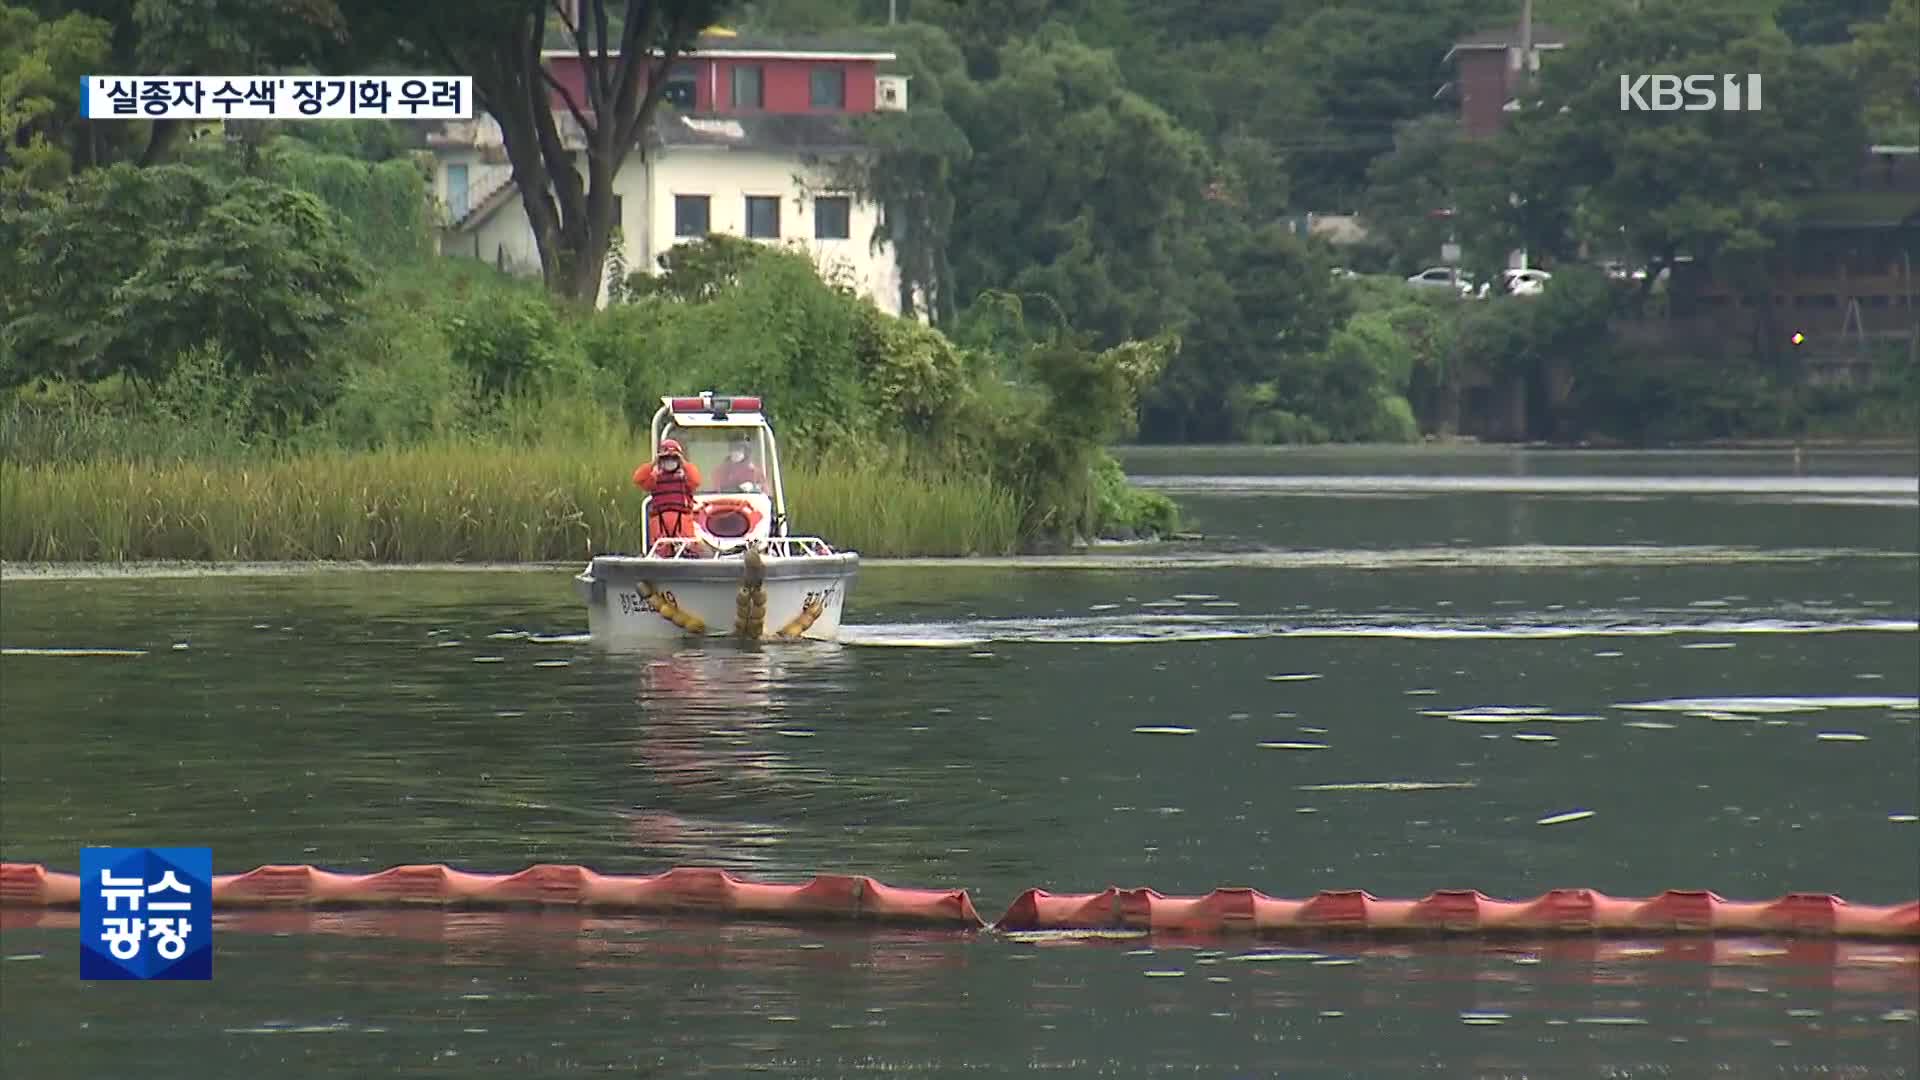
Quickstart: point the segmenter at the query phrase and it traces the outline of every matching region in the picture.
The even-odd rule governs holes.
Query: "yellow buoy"
[[[764,634],[767,600],[764,584],[765,565],[757,542],[748,546],[744,557],[745,573],[736,601],[735,635],[744,640],[760,640]]]
[[[703,620],[678,606],[671,592],[656,590],[650,582],[642,581],[639,585],[639,590],[649,601],[652,608],[663,617],[691,633],[696,634],[706,634],[707,627]]]
[[[782,640],[794,640],[800,638],[824,612],[825,604],[825,597],[815,597],[809,602],[803,605],[802,611],[775,635]]]

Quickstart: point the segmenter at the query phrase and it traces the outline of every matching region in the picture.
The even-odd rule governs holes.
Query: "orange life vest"
[[[655,514],[665,511],[690,511],[693,506],[693,487],[684,462],[681,468],[670,472],[656,468],[653,472],[650,493],[652,497],[651,512]]]

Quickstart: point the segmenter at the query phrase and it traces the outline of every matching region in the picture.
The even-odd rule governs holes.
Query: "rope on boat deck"
[[[736,599],[735,633],[742,641],[758,641],[763,637],[767,611],[767,597],[764,585],[765,565],[758,542],[749,544],[744,557],[745,574]]]

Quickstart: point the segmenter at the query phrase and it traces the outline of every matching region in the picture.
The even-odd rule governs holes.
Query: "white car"
[[[1552,277],[1551,273],[1538,269],[1525,268],[1507,270],[1503,276],[1503,282],[1508,293],[1515,296],[1532,296],[1540,294]]]
[[[1437,266],[1427,268],[1407,278],[1407,282],[1410,286],[1426,288],[1453,288],[1462,296],[1472,295],[1474,287],[1469,278],[1453,267]]]

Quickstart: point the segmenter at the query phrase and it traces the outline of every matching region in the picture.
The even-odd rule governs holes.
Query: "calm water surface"
[[[0,855],[73,870],[82,844],[210,844],[220,872],[295,861],[360,872],[412,861],[504,872],[551,860],[629,874],[702,863],[781,880],[840,870],[905,885],[966,887],[991,919],[1022,889],[1150,885],[1170,894],[1246,884],[1280,896],[1354,886],[1392,897],[1457,887],[1522,898],[1562,885],[1636,896],[1675,886],[1755,899],[1808,889],[1881,904],[1920,896],[1920,494],[1912,455],[1136,452],[1128,467],[1178,499],[1205,543],[1022,562],[869,564],[852,596],[845,644],[607,656],[588,643],[564,570],[8,579],[0,600]],[[0,1067],[8,1075],[231,1075],[867,1074],[1298,1075],[1772,1075],[1848,1066],[1852,1075],[1912,1076],[1920,1059],[1920,951],[1911,946],[1771,942],[1250,943],[906,933],[527,914],[357,913],[222,915],[212,984],[79,983],[73,916],[13,917],[0,937]],[[1595,816],[1554,827],[1535,822],[1574,809]]]

